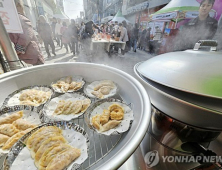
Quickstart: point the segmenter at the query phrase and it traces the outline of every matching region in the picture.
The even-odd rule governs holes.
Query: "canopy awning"
[[[118,23],[123,23],[121,22],[125,20],[127,23],[132,23],[129,21],[123,16],[121,11],[118,11],[116,15],[114,17],[110,22],[113,23],[116,21],[118,21]]]

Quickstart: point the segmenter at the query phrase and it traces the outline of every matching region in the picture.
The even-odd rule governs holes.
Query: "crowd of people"
[[[135,52],[139,49],[152,53],[159,53],[153,48],[163,45],[172,46],[171,51],[193,48],[196,42],[201,39],[212,39],[217,31],[217,35],[221,35],[221,26],[218,32],[218,28],[218,21],[210,17],[209,13],[214,4],[215,0],[204,0],[200,3],[199,14],[197,18],[191,20],[186,24],[184,26],[182,30],[178,30],[178,35],[171,41],[164,36],[162,30],[158,27],[155,28],[154,36],[151,37],[151,28],[142,28],[139,23],[131,24],[125,21],[112,23],[96,24],[91,21],[84,23],[83,21],[80,26],[72,18],[71,22],[55,18],[52,19],[51,23],[48,23],[46,19],[43,15],[39,15],[37,26],[37,38],[30,21],[24,14],[23,5],[20,0],[15,0],[16,7],[18,12],[23,30],[23,34],[13,33],[9,34],[11,41],[15,44],[15,49],[20,59],[29,64],[35,65],[44,64],[44,58],[39,47],[39,43],[44,44],[45,50],[49,58],[51,57],[51,53],[56,56],[54,41],[61,48],[65,47],[67,54],[69,50],[75,55],[79,54],[79,50],[83,48],[85,49],[86,53],[89,52],[91,39],[101,33],[108,35],[117,41],[122,41],[126,43],[125,49],[121,49],[118,44],[114,47],[123,54],[131,50]],[[50,54],[49,45],[52,49]]]

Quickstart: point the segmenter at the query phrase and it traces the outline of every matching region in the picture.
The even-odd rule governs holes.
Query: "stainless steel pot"
[[[87,131],[89,135],[90,140],[95,140],[93,141],[99,142],[98,146],[104,146],[107,148],[96,148],[95,151],[90,153],[90,162],[88,159],[84,164],[90,164],[89,169],[116,169],[126,161],[136,149],[139,145],[146,133],[151,115],[151,108],[150,101],[146,92],[143,86],[134,78],[128,74],[124,72],[114,68],[102,65],[85,63],[60,63],[58,64],[54,64],[39,66],[23,69],[18,70],[8,73],[6,73],[0,76],[0,103],[2,103],[7,96],[14,91],[26,86],[35,85],[50,85],[54,81],[61,77],[69,75],[79,75],[83,77],[87,82],[91,82],[97,80],[108,79],[112,80],[118,84],[119,88],[119,94],[123,100],[127,103],[131,103],[133,107],[134,116],[134,120],[130,129],[125,133],[121,137],[118,142],[114,141],[107,141],[108,138],[100,135],[97,139],[93,138],[92,139],[94,132],[87,128],[87,127],[82,120],[77,120],[77,123],[84,127]],[[111,148],[109,147],[113,148],[106,154],[104,154],[102,159],[98,160],[95,158],[102,154],[104,150]],[[94,149],[94,146],[91,146],[90,149]],[[108,142],[105,145],[104,142]],[[115,142],[117,144],[114,146]]]
[[[221,106],[222,98],[222,53],[213,51],[200,51],[188,50],[181,52],[175,52],[163,54],[141,63],[136,64],[134,68],[135,73],[150,95],[151,103],[161,111],[175,119],[190,125],[202,128],[216,130],[222,130],[222,104]]]

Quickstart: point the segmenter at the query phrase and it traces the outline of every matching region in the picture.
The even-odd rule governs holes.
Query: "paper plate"
[[[85,111],[78,114],[62,115],[55,115],[53,114],[60,100],[67,100],[74,101],[88,99],[86,95],[82,93],[67,93],[55,98],[54,98],[51,100],[44,106],[42,111],[40,115],[41,119],[44,119],[44,122],[62,121],[69,121],[78,117],[82,115]]]
[[[85,85],[84,89],[84,93],[88,96],[92,98],[96,98],[99,99],[101,98],[98,98],[91,93],[94,91],[94,87],[101,83],[101,82],[105,80],[100,80],[102,81],[95,81],[89,84]],[[118,86],[114,83],[116,82],[113,82],[115,86],[110,92],[108,95],[104,95],[103,99],[110,97],[111,97],[117,94],[118,88]]]
[[[72,80],[76,82],[82,82],[82,85],[80,89],[76,90],[69,90],[66,92],[61,89],[57,87],[56,87],[52,85],[57,83],[56,82],[60,81],[64,81],[66,77],[61,78],[58,80],[54,82],[52,82],[51,86],[54,90],[55,92],[60,93],[68,93],[81,90],[83,87],[85,83],[84,79],[80,76],[72,76]]]
[[[131,108],[131,104],[127,105],[124,101],[117,99],[110,98],[108,99],[104,99],[96,102],[89,107],[85,114],[85,120],[91,129],[93,129],[98,133],[106,135],[110,135],[119,134],[127,131],[130,127],[132,123],[134,118],[133,114],[133,110]],[[103,112],[103,110],[108,108],[110,105],[115,104],[115,103],[118,104],[124,108],[124,117],[120,124],[116,127],[107,131],[103,132],[98,131],[96,128],[94,128],[91,122],[92,117],[98,114],[104,113]]]

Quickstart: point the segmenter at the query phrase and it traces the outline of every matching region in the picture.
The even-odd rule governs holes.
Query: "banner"
[[[171,12],[169,13],[165,13],[159,14],[152,16],[152,20],[163,20],[163,19],[167,20],[172,19],[177,17],[177,12]]]
[[[0,0],[0,16],[8,33],[23,33],[22,27],[20,21],[17,11],[16,7],[15,6],[14,0]]]

